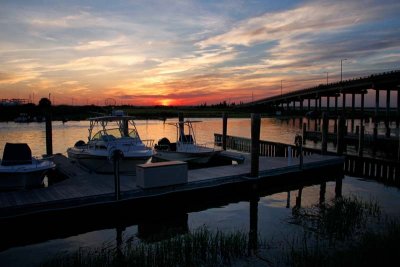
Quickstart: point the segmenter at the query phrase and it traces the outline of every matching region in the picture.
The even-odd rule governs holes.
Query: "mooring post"
[[[302,128],[303,132],[302,130],[303,134],[302,143],[305,144],[306,144],[306,139],[307,125],[306,123],[303,123],[303,130]]]
[[[328,127],[329,121],[328,114],[325,112],[324,111],[322,115],[323,117],[322,133],[322,137],[321,154],[323,155],[327,153],[328,134]]]
[[[376,122],[375,121],[375,125],[373,129],[373,154],[375,155],[377,149],[378,143],[378,130],[377,126],[378,126]]]
[[[39,101],[39,105],[45,114],[45,118],[46,122],[45,121],[46,127],[46,155],[48,156],[52,156],[53,154],[52,135],[52,122],[51,105],[51,101],[47,98],[43,98]]]
[[[228,117],[226,113],[223,113],[222,117],[223,121],[222,138],[222,149],[225,150],[226,150],[227,131],[227,121]]]
[[[339,118],[338,128],[337,141],[337,154],[342,155],[344,150],[344,142],[345,124],[345,119],[343,115],[340,115]]]
[[[360,127],[359,137],[358,154],[359,157],[363,157],[364,143],[364,135],[365,127],[366,126],[362,125]]]
[[[114,150],[112,153],[112,157],[114,170],[114,174],[115,190],[115,197],[117,201],[120,200],[120,169],[119,164],[120,166],[120,160],[123,156],[123,153],[119,150]]]
[[[251,113],[251,172],[250,176],[253,177],[258,177],[259,173],[259,150],[260,130],[260,122],[261,124],[260,114]]]

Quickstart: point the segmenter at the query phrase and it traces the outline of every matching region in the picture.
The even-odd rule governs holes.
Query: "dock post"
[[[359,157],[363,157],[364,143],[364,127],[365,129],[364,125],[361,125],[360,128],[359,137],[358,154]]]
[[[375,121],[375,125],[373,129],[373,154],[375,155],[377,149],[378,143],[378,131],[377,124]]]
[[[386,132],[386,137],[389,138],[390,136],[390,91],[391,93],[390,89],[387,89],[386,106],[386,116],[385,120]]]
[[[328,128],[329,120],[328,115],[325,111],[322,115],[323,117],[322,133],[322,137],[321,154],[323,155],[327,153],[328,134]]]
[[[41,107],[45,114],[46,126],[46,155],[48,156],[52,156],[53,154],[52,135],[52,124],[51,105],[51,101],[47,98],[42,98],[39,102],[39,106]]]
[[[303,135],[302,142],[305,146],[306,142],[306,139],[307,125],[306,123],[303,123],[303,127],[302,131],[303,129]]]
[[[258,177],[259,173],[259,150],[260,130],[260,122],[261,124],[260,114],[251,113],[251,171],[250,176],[253,177]]]
[[[112,152],[112,157],[114,169],[114,173],[115,191],[115,196],[117,201],[120,200],[120,174],[119,169],[120,160],[123,156],[123,153],[119,150],[117,149]]]
[[[222,138],[222,149],[225,150],[226,150],[227,131],[227,121],[228,117],[226,113],[223,113],[222,118],[223,116],[223,121]]]
[[[337,154],[342,155],[344,150],[344,141],[345,123],[345,119],[343,115],[340,115],[339,118],[338,128],[337,141]]]

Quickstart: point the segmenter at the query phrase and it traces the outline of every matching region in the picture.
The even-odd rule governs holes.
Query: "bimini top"
[[[112,121],[129,120],[133,120],[137,118],[133,116],[129,116],[125,115],[123,110],[113,110],[111,115],[101,116],[89,118],[89,121]]]

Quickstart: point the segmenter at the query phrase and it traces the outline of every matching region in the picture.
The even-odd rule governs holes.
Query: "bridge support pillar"
[[[300,99],[300,110],[302,113],[303,109],[303,103],[304,99]]]
[[[327,112],[324,112],[322,115],[323,119],[322,126],[322,141],[321,150],[321,154],[324,155],[327,153],[328,133],[328,128],[329,120]]]
[[[398,89],[397,92],[397,110],[396,123],[396,127],[399,128],[400,120],[400,89]]]
[[[338,97],[336,94],[335,99],[335,112],[337,115],[338,109]]]
[[[327,112],[329,112],[330,106],[330,98],[331,97],[327,96],[327,100],[326,105]]]
[[[386,100],[386,116],[385,121],[386,133],[386,137],[390,137],[390,96],[391,92],[390,89],[387,89]]]
[[[352,109],[351,122],[351,131],[353,134],[354,130],[354,125],[355,109],[355,93],[352,93],[352,104],[351,111]]]
[[[364,143],[364,125],[361,125],[360,127],[359,138],[358,151],[358,155],[359,157],[363,157]]]
[[[346,102],[346,95],[344,92],[342,95],[342,114],[345,114]]]
[[[376,88],[375,91],[376,91],[375,102],[375,124],[377,124],[379,115],[379,89]]]
[[[337,154],[339,155],[343,155],[344,149],[345,144],[344,144],[345,126],[345,119],[343,115],[340,115],[339,118],[338,128],[337,133],[338,131],[337,138]]]

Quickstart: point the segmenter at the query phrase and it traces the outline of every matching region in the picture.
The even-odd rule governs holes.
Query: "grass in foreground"
[[[192,232],[154,243],[136,242],[129,242],[119,249],[109,246],[104,246],[98,249],[80,249],[73,253],[58,256],[42,264],[42,266],[205,266],[263,266],[327,267],[346,266],[392,266],[388,264],[397,261],[397,257],[400,253],[400,218],[390,219],[382,217],[379,206],[375,201],[365,202],[355,197],[344,197],[334,200],[331,204],[320,205],[307,209],[293,209],[292,223],[299,225],[302,233],[300,237],[293,235],[289,237],[288,242],[278,247],[271,243],[267,243],[258,238],[258,250],[249,259],[249,234],[242,231],[226,233],[220,231],[212,232],[205,228],[201,228]]]
[[[234,260],[246,256],[248,243],[248,234],[238,231],[230,233],[225,233],[218,231],[214,233],[205,228],[201,228],[190,233],[174,237],[170,239],[154,243],[129,243],[119,250],[105,246],[98,249],[86,249],[82,248],[71,254],[60,255],[41,265],[43,266],[127,266],[188,266],[223,266],[228,265]]]

